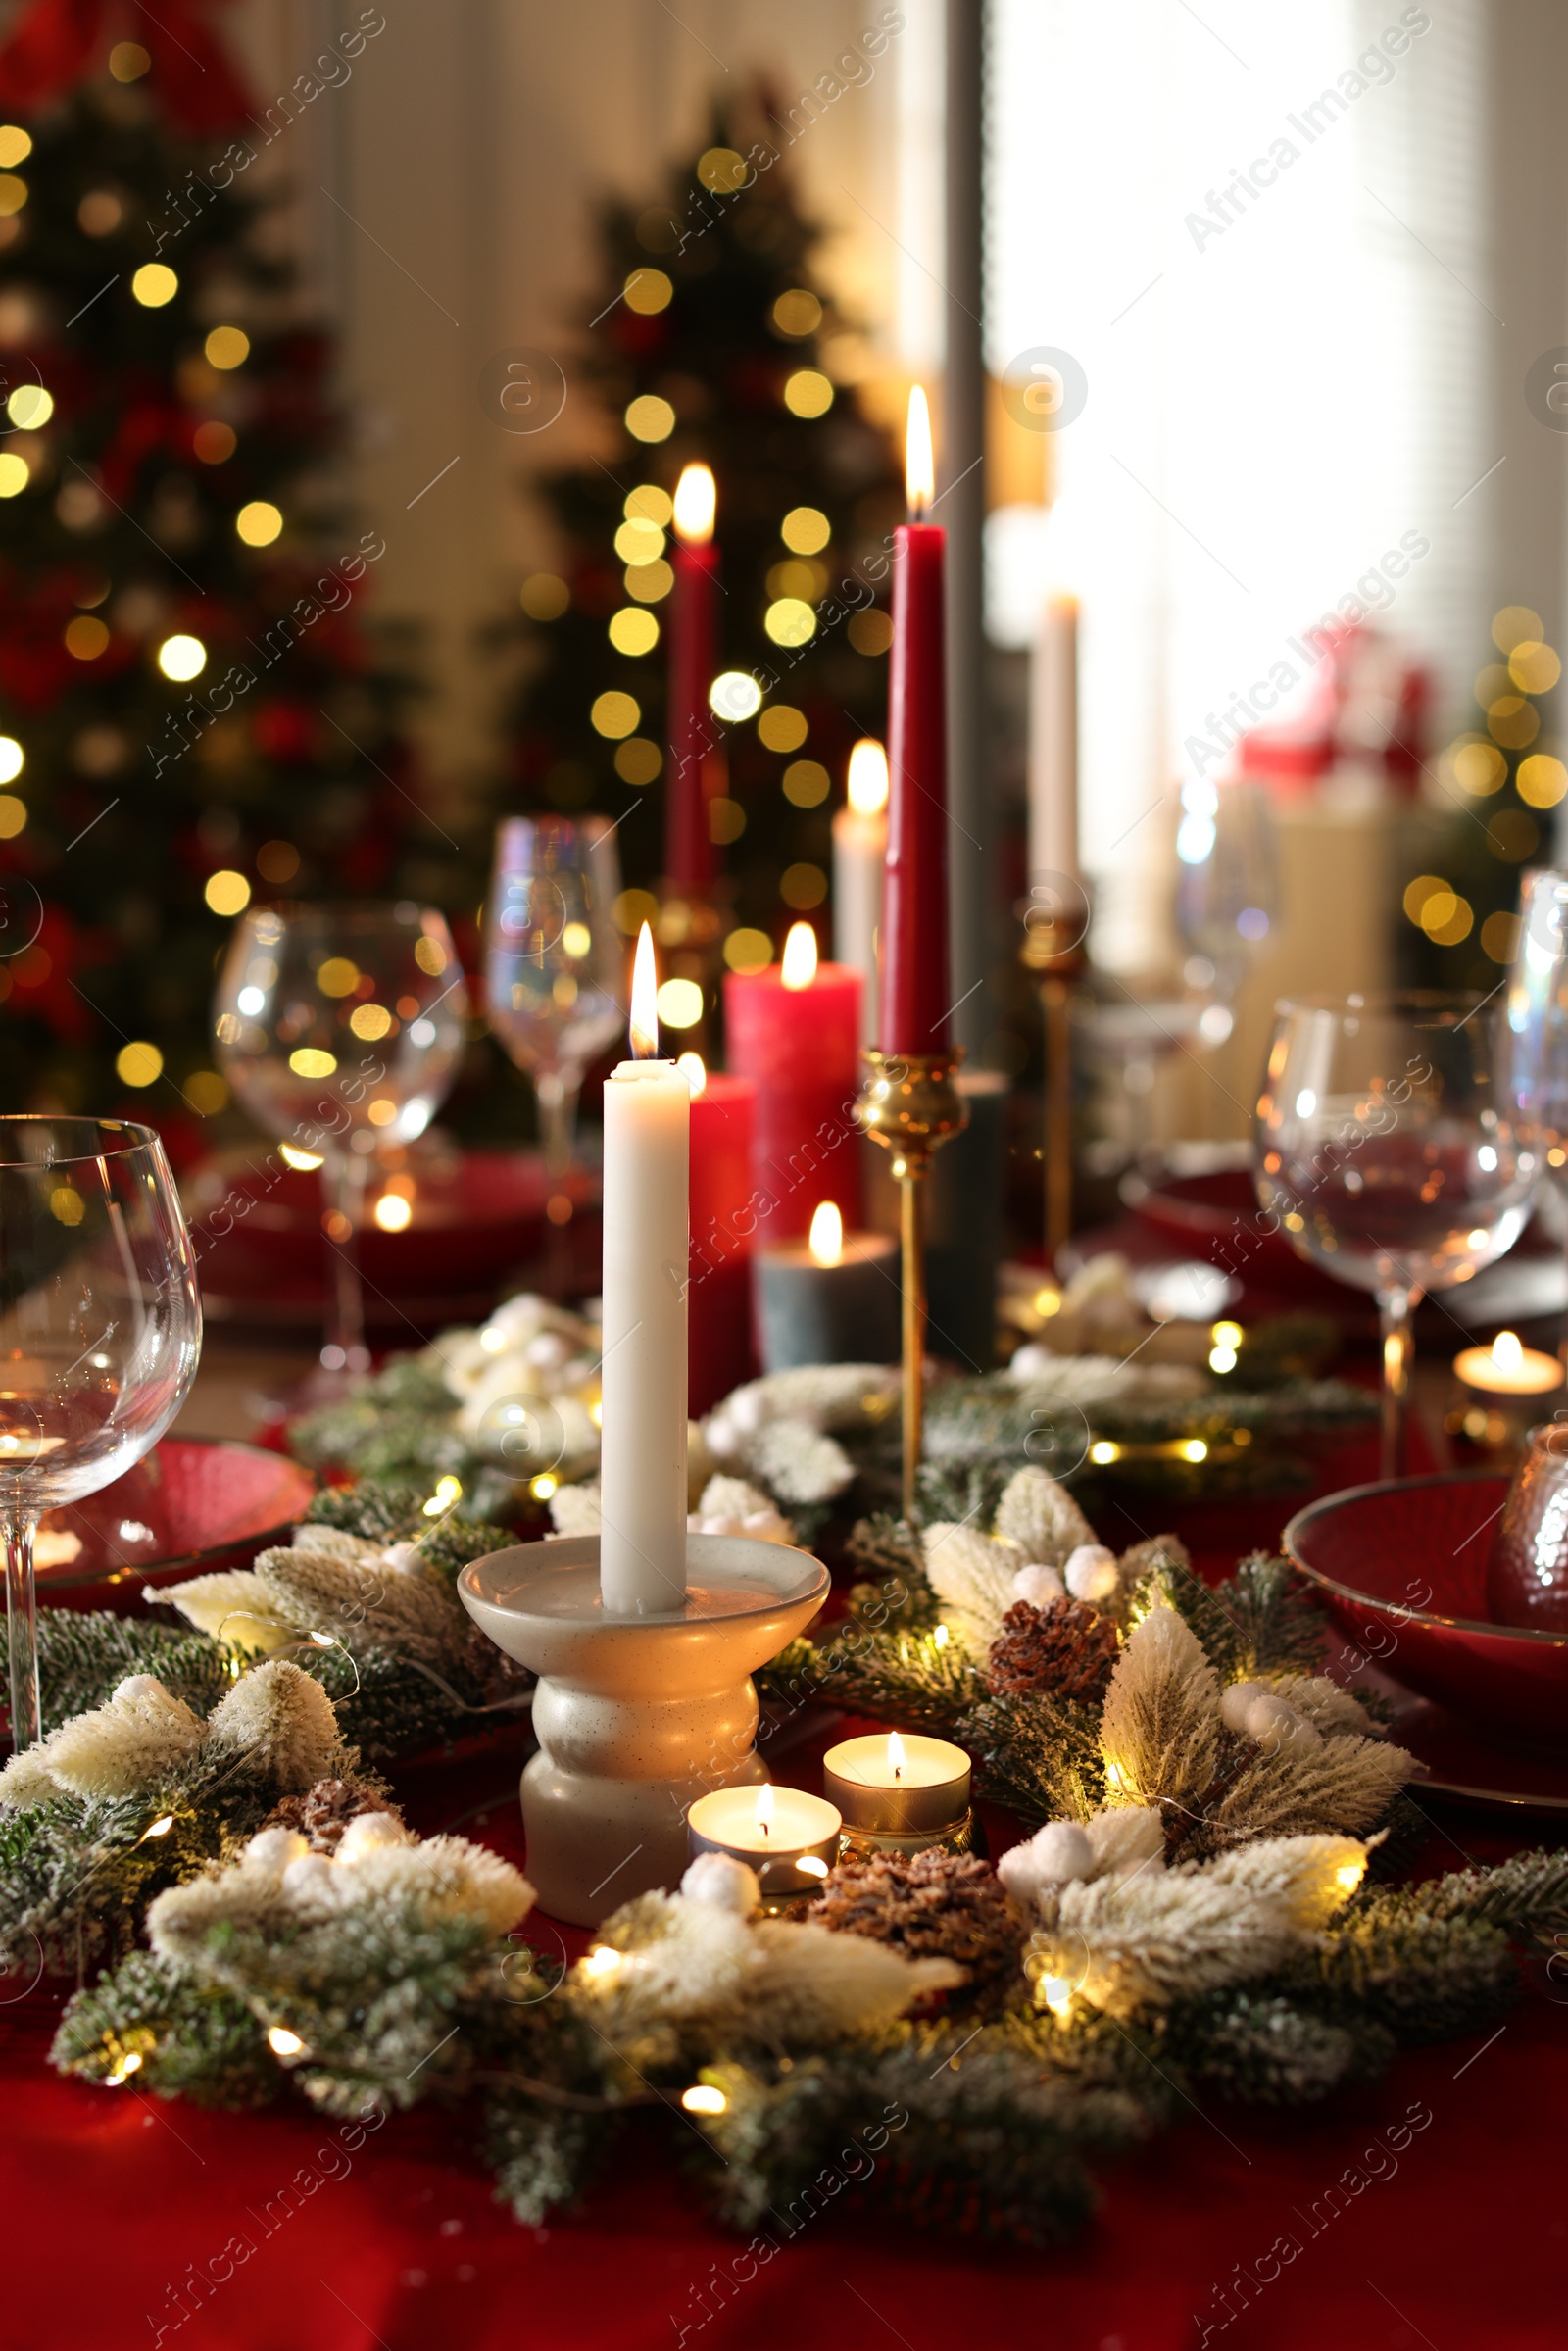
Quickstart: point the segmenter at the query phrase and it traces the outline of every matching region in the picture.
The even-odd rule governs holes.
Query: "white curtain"
[[[1076,0],[993,0],[989,316],[993,371],[1038,345],[1066,348],[1088,374],[1088,405],[1056,441],[1062,523],[1083,610],[1083,844],[1100,885],[1101,959],[1129,970],[1147,962],[1148,875],[1169,858],[1164,816],[1145,814],[1185,776],[1213,773],[1247,697],[1255,715],[1307,665],[1291,641],[1327,612],[1375,609],[1461,689],[1484,655],[1474,572],[1489,511],[1485,472],[1501,452],[1488,387],[1499,323],[1488,296],[1484,0],[1411,8],[1396,0],[1319,0],[1307,11],[1265,0],[1125,0],[1112,18]]]

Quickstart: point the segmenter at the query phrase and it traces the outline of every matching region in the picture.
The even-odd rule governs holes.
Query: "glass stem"
[[[547,1173],[554,1184],[564,1179],[571,1166],[577,1106],[580,1090],[580,1077],[573,1071],[542,1072],[536,1080],[541,1144]]]
[[[363,1218],[367,1172],[364,1161],[352,1155],[330,1159],[324,1171],[328,1203],[328,1238],[332,1259],[333,1281],[322,1360],[328,1368],[358,1371],[368,1368],[369,1356],[364,1334],[364,1293],[360,1265],[360,1237]]]
[[[1415,1299],[1410,1290],[1399,1289],[1378,1292],[1383,1366],[1380,1476],[1387,1481],[1407,1475],[1409,1376],[1413,1349],[1411,1312]]]
[[[3,1511],[3,1530],[6,1557],[6,1589],[10,1703],[13,1750],[19,1753],[38,1740],[42,1733],[36,1639],[33,1542],[36,1514],[14,1506]]]

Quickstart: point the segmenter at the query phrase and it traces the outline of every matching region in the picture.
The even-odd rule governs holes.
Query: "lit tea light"
[[[1558,1358],[1525,1347],[1515,1333],[1506,1330],[1499,1332],[1490,1347],[1477,1346],[1462,1350],[1453,1361],[1454,1374],[1465,1386],[1487,1396],[1533,1396],[1548,1394],[1562,1383],[1563,1371]]]
[[[814,1205],[806,1242],[788,1241],[759,1249],[754,1259],[756,1310],[763,1367],[766,1372],[832,1362],[891,1362],[898,1356],[900,1296],[895,1236],[881,1233],[847,1234],[839,1203],[826,1198]]]
[[[825,1792],[843,1815],[847,1836],[871,1847],[912,1852],[937,1842],[966,1850],[970,1828],[970,1759],[962,1749],[941,1739],[895,1732],[852,1738],[828,1749],[823,1764]]]
[[[833,1804],[799,1789],[766,1782],[713,1790],[692,1802],[686,1817],[692,1858],[706,1852],[724,1852],[757,1872],[765,1904],[817,1894],[837,1857],[842,1817]]]

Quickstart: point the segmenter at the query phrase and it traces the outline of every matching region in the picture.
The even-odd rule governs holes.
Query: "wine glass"
[[[1190,952],[1183,975],[1195,992],[1209,999],[1198,1020],[1199,1036],[1212,1047],[1222,1046],[1234,1031],[1236,999],[1278,911],[1274,823],[1269,796],[1261,787],[1240,780],[1219,785],[1191,780],[1184,785],[1177,847],[1179,865],[1176,918]]]
[[[1555,1181],[1561,1194],[1568,1171],[1568,873],[1544,867],[1522,876],[1519,932],[1508,975],[1504,1036],[1508,1093],[1520,1141],[1534,1152],[1546,1180]],[[1568,1367],[1568,1318],[1566,1314],[1558,1350]]]
[[[1540,1157],[1516,1133],[1504,1079],[1494,1060],[1495,1022],[1476,997],[1411,992],[1280,1003],[1255,1125],[1255,1180],[1260,1204],[1278,1219],[1295,1250],[1343,1281],[1377,1296],[1384,1362],[1382,1475],[1404,1475],[1411,1310],[1425,1294],[1466,1281],[1502,1254],[1523,1230]]]
[[[168,1427],[191,1387],[201,1347],[201,1310],[194,1261],[176,1191],[161,1143],[152,1128],[120,1121],[42,1115],[0,1117],[0,1513],[5,1546],[12,1739],[18,1751],[40,1737],[32,1545],[38,1516],[110,1485],[151,1449]]]
[[[498,827],[495,871],[485,921],[484,957],[489,1025],[515,1065],[529,1073],[535,1086],[547,1173],[558,1183],[570,1165],[578,1096],[587,1066],[615,1040],[624,1026],[621,945],[611,914],[620,884],[614,832],[606,818],[509,818]]]
[[[467,1002],[461,966],[444,916],[411,902],[253,907],[237,922],[220,977],[214,1014],[219,1059],[235,1097],[263,1128],[281,1141],[294,1165],[323,1164],[329,1197],[322,1227],[334,1252],[334,1277],[320,1366],[333,1375],[368,1367],[358,1249],[368,1170],[380,1147],[412,1142],[422,1134],[453,1082],[466,1034]]]

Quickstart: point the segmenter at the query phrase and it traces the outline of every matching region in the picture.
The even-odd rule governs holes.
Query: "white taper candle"
[[[1078,603],[1071,595],[1054,591],[1046,601],[1031,664],[1028,759],[1029,865],[1031,877],[1050,874],[1079,881],[1078,802]]]
[[[833,955],[836,962],[860,970],[862,977],[860,1044],[876,1045],[878,1009],[878,950],[887,843],[888,767],[884,746],[868,737],[855,744],[850,757],[846,805],[833,818]]]
[[[644,924],[635,956],[630,1024],[633,1059],[617,1066],[604,1088],[602,1458],[601,1597],[607,1613],[649,1614],[679,1611],[686,1594],[687,1438],[687,1315],[690,1088],[686,1074],[658,1055],[656,982],[651,934]]]

